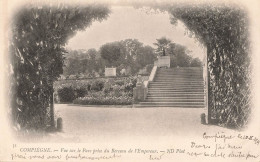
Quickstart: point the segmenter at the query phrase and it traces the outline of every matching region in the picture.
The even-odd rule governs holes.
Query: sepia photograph
[[[256,0],[246,2],[240,1],[147,1],[93,1],[83,0],[75,1],[23,0],[1,0],[1,76],[1,86],[0,161],[110,161],[114,162],[169,161],[260,162],[260,141],[259,80],[260,24],[258,20],[260,3]]]

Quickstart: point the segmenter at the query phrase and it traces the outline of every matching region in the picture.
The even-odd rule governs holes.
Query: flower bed
[[[132,97],[127,96],[123,96],[117,97],[108,96],[106,97],[82,97],[78,98],[73,101],[74,104],[89,105],[128,105],[132,104],[132,99],[133,101]]]
[[[125,105],[132,104],[133,94],[133,89],[136,85],[136,77],[125,77],[123,78],[100,78],[96,79],[78,80],[62,80],[58,81],[54,84],[55,94],[55,101],[58,103],[62,102],[80,104],[104,105]]]

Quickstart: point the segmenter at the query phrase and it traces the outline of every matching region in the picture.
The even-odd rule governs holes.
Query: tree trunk
[[[163,56],[166,56],[165,52],[165,48],[163,48]]]
[[[51,124],[50,122],[51,127],[55,127],[54,114],[54,96],[53,98],[54,94],[53,84],[51,88],[50,103],[50,112]]]

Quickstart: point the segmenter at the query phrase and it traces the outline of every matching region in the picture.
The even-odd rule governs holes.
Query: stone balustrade
[[[137,83],[135,88],[133,90],[133,94],[135,103],[142,101],[144,101],[146,98],[148,91],[148,86],[150,81],[154,81],[153,80],[156,74],[157,70],[157,66],[154,66],[150,74],[148,81],[144,81],[143,83],[140,79],[137,79]]]

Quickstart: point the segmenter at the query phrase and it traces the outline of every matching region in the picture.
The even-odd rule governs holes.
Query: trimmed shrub
[[[60,102],[72,102],[75,98],[75,96],[74,91],[72,87],[64,87],[58,90],[58,94]]]
[[[87,93],[87,89],[83,88],[85,87],[82,87],[75,89],[74,92],[76,98],[80,97],[84,97]]]
[[[69,103],[73,102],[73,100],[79,97],[83,97],[87,94],[87,90],[84,88],[83,87],[74,89],[75,88],[69,87],[64,87],[60,89],[59,89],[57,93],[54,98],[55,98],[55,102],[59,102],[57,101],[64,102],[71,102]]]
[[[102,90],[104,86],[104,81],[100,80],[95,80],[97,81],[94,81],[91,85],[90,89],[96,91],[102,91]]]

